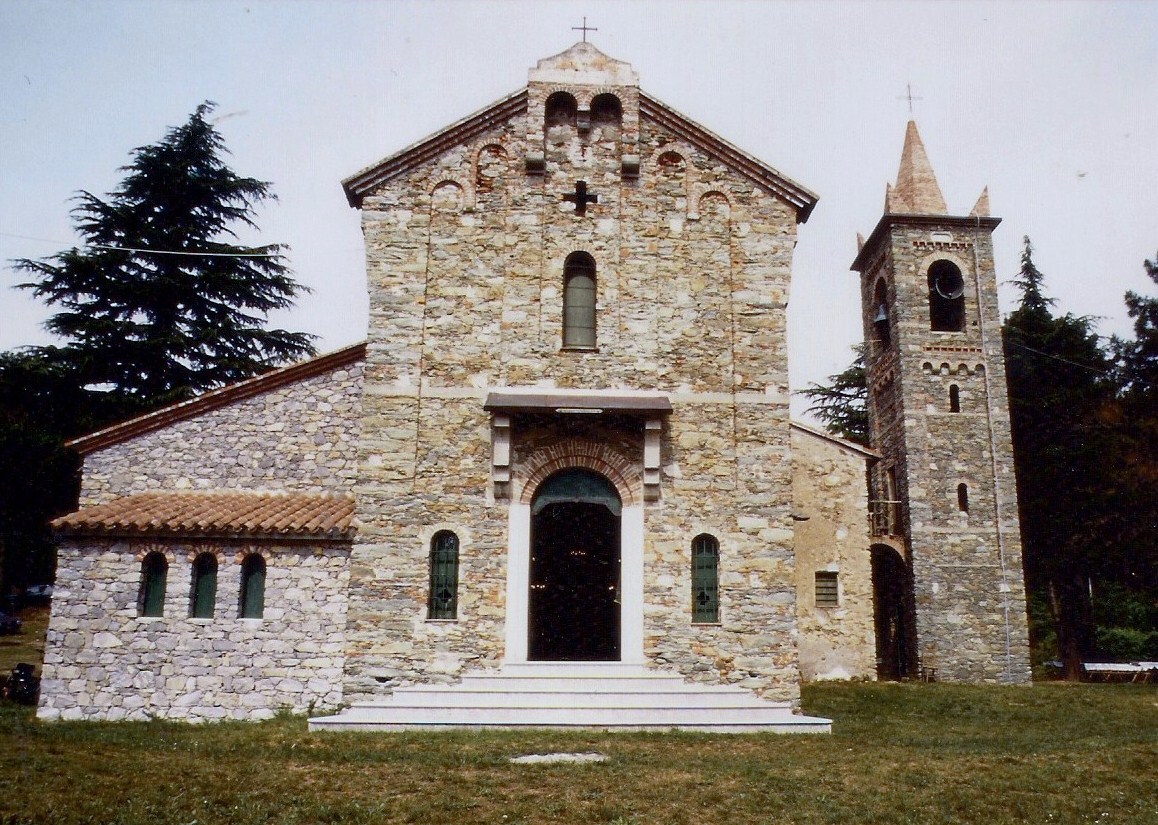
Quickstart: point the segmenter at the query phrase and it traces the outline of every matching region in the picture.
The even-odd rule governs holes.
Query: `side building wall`
[[[797,610],[802,680],[876,679],[874,610],[870,544],[867,517],[866,451],[793,424],[792,434],[793,498],[795,529]],[[836,605],[819,605],[816,590],[816,573],[835,574],[838,590]]]
[[[129,494],[162,490],[274,490],[330,492],[352,492],[356,468],[363,371],[361,361],[222,406],[86,454],[80,501],[82,507]]]
[[[47,720],[142,720],[160,718],[194,721],[267,719],[283,708],[296,712],[335,709],[341,704],[349,559],[349,543],[287,544],[90,539],[65,541],[59,549],[58,575],[46,645],[38,717]],[[206,551],[218,557],[218,573],[214,618],[189,618],[192,559]],[[140,617],[138,606],[142,560],[150,552],[161,552],[169,563],[163,617]],[[265,611],[262,619],[238,619],[242,559],[251,552],[261,554],[266,563]]]
[[[349,541],[252,541],[167,538],[131,539],[70,537],[61,543],[52,615],[47,633],[40,714],[45,719],[140,719],[156,717],[196,720],[269,717],[278,709],[336,708],[342,700],[350,545]],[[85,457],[81,507],[140,492],[189,490],[294,491],[346,494],[353,492],[363,367],[354,360],[335,369],[240,400],[94,450]],[[218,564],[215,619],[190,619],[192,560],[203,551],[215,554]],[[266,564],[265,612],[262,619],[238,619],[241,561],[248,552],[260,552]],[[151,551],[163,552],[168,564],[163,617],[142,617],[139,605],[143,558]]]

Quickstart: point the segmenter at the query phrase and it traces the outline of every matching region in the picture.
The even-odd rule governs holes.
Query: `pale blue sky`
[[[0,14],[0,350],[49,340],[39,327],[48,311],[14,289],[10,258],[46,256],[73,243],[68,200],[78,188],[103,194],[116,185],[131,148],[155,141],[205,99],[214,100],[236,172],[271,181],[281,200],[261,210],[262,241],[289,243],[296,277],[314,289],[280,325],[316,333],[323,352],[362,339],[366,324],[363,256],[357,213],[346,205],[339,180],[524,85],[532,64],[573,44],[583,14],[599,29],[589,39],[610,56],[633,63],[647,91],[819,194],[821,203],[799,233],[790,313],[792,384],[795,389],[844,367],[860,330],[855,274],[849,272],[857,230],[868,234],[881,214],[885,183],[895,177],[907,115],[906,84],[913,84],[915,116],[951,211],[965,215],[988,184],[994,214],[1005,219],[995,236],[1000,279],[1016,274],[1022,235],[1029,234],[1060,310],[1100,317],[1103,333],[1129,331],[1121,298],[1126,289],[1151,291],[1141,264],[1158,246],[1158,3],[632,2],[7,2]]]

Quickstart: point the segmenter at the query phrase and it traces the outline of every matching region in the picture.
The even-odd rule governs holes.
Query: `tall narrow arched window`
[[[567,257],[564,268],[563,323],[563,348],[594,349],[596,345],[596,267],[593,258],[585,252],[575,252]]]
[[[967,484],[962,483],[957,486],[957,498],[959,510],[962,512],[969,512],[968,491]]]
[[[263,619],[264,607],[264,596],[266,573],[266,563],[262,556],[256,553],[246,555],[241,568],[241,581],[239,611],[239,617],[247,619]]]
[[[692,541],[692,623],[717,623],[719,619],[719,597],[718,590],[719,568],[719,545],[716,538],[707,534],[701,534]]]
[[[431,540],[430,553],[430,584],[428,604],[428,618],[433,619],[457,619],[458,564],[459,544],[456,534],[449,531],[438,531]]]
[[[159,552],[152,552],[147,555],[142,563],[140,587],[138,601],[138,615],[146,617],[163,617],[168,564],[163,554]]]
[[[934,331],[961,331],[965,330],[964,280],[960,269],[949,260],[938,260],[931,265],[928,271],[929,303],[930,309],[930,328]]]
[[[202,553],[196,557],[193,564],[190,603],[190,618],[213,618],[215,606],[218,567],[216,557],[210,553]]]
[[[950,412],[956,413],[960,413],[960,393],[959,386],[953,383],[949,388],[949,402]]]

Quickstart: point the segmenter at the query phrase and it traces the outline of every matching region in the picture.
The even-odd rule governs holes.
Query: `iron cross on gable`
[[[583,179],[576,182],[574,193],[568,193],[563,195],[563,200],[567,202],[571,202],[575,203],[575,212],[580,215],[584,215],[586,211],[586,207],[588,203],[598,203],[598,196],[587,192],[587,183]]]
[[[594,27],[587,27],[586,16],[583,16],[583,25],[580,27],[572,27],[572,30],[581,30],[583,33],[583,42],[587,42],[587,33],[590,31],[598,31],[598,29]]]

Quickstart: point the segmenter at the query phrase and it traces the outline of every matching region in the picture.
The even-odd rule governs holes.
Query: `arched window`
[[[239,617],[246,619],[262,619],[264,610],[264,596],[266,573],[266,563],[262,556],[255,552],[246,556],[241,567],[241,581],[239,611]]]
[[[457,619],[458,557],[459,545],[457,536],[451,531],[440,531],[432,537],[430,548],[430,585],[428,603],[428,618],[433,619]]]
[[[159,552],[152,552],[147,555],[142,563],[140,587],[138,601],[138,615],[148,617],[163,617],[168,564],[164,555]]]
[[[212,553],[203,553],[197,556],[193,564],[191,593],[190,598],[190,618],[214,618],[218,566],[216,558]]]
[[[545,123],[547,127],[568,125],[575,127],[578,106],[575,97],[566,92],[555,92],[548,97],[545,104]]]
[[[969,512],[968,491],[967,484],[962,483],[957,486],[957,498],[959,510],[962,512]]]
[[[574,252],[566,259],[564,267],[563,324],[563,348],[594,349],[596,345],[596,269],[594,259],[585,252]]]
[[[938,260],[931,265],[928,271],[929,303],[930,309],[930,328],[934,331],[963,331],[965,327],[964,296],[964,281],[960,269],[949,260]]]
[[[719,545],[716,538],[707,534],[701,534],[692,541],[692,575],[693,623],[719,623],[718,577],[719,573]]]
[[[956,413],[960,413],[960,393],[959,386],[953,383],[949,388],[949,400],[950,412]]]

